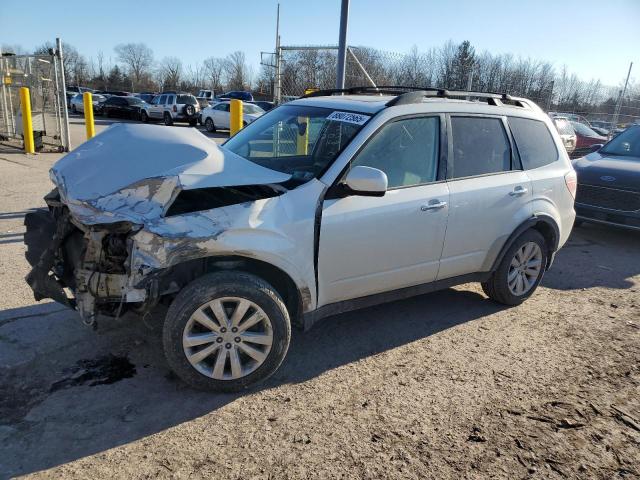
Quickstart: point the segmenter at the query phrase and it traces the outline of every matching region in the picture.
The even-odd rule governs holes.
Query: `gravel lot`
[[[27,269],[22,240],[24,213],[43,204],[42,196],[50,190],[47,169],[60,155],[46,154],[30,157],[0,148],[0,367],[0,478],[25,475],[37,478],[441,478],[640,478],[640,233],[587,226],[576,229],[537,293],[521,307],[507,309],[491,302],[472,284],[327,319],[305,334],[295,332],[289,354],[281,369],[265,385],[241,395],[213,395],[190,390],[170,374],[161,352],[162,311],[143,322],[132,316],[101,323],[97,333],[83,326],[77,315],[54,303],[36,303],[23,279]],[[82,139],[82,125],[73,123],[74,141]]]

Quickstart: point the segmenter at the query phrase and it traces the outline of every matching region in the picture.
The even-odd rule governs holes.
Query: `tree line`
[[[585,80],[570,72],[566,65],[558,68],[548,61],[517,57],[511,54],[478,53],[468,40],[457,44],[450,41],[423,52],[414,46],[407,54],[396,54],[372,48],[354,47],[347,57],[346,74],[346,86],[368,85],[370,78],[378,85],[431,86],[450,89],[508,93],[533,99],[546,110],[568,111],[603,116],[612,115],[622,86],[606,86],[598,79]],[[86,86],[100,90],[157,91],[171,89],[195,92],[204,86],[218,92],[230,90],[250,90],[268,96],[272,95],[275,83],[274,68],[262,66],[257,76],[242,51],[236,51],[224,57],[210,57],[195,65],[184,65],[178,57],[155,58],[153,50],[143,43],[125,43],[114,46],[114,56],[107,59],[102,51],[94,58],[86,58],[73,45],[64,44],[65,64],[65,76],[68,85]],[[282,57],[281,81],[283,96],[300,96],[308,87],[331,88],[335,85],[337,58],[335,49],[310,49],[306,50],[284,50]],[[640,116],[640,85],[632,85],[622,103],[622,122]],[[55,45],[46,43],[36,48],[34,53],[47,53]],[[5,46],[3,52],[26,53],[18,46]]]

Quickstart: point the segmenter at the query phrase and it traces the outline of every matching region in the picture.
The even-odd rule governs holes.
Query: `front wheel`
[[[187,285],[177,296],[168,311],[163,330],[164,351],[169,365],[180,378],[193,387],[204,390],[230,392],[244,389],[266,379],[276,371],[285,357],[290,342],[291,332],[289,314],[281,298],[272,286],[258,277],[247,273],[226,271],[208,274]]]
[[[530,229],[522,234],[507,251],[497,269],[487,282],[482,283],[483,290],[488,297],[497,302],[508,305],[519,305],[532,295],[542,279],[547,263],[548,251],[545,239],[537,230]]]

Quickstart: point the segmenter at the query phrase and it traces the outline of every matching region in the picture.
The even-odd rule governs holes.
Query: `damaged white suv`
[[[428,89],[413,91],[360,89],[318,92],[274,109],[235,135],[221,148],[194,129],[167,129],[151,125],[115,124],[54,164],[50,176],[56,187],[45,199],[50,208],[26,215],[27,258],[34,267],[27,278],[37,300],[48,297],[76,309],[87,324],[94,324],[98,316],[118,316],[127,311],[149,313],[160,301],[169,305],[163,332],[165,354],[170,367],[190,385],[203,389],[227,391],[242,389],[270,376],[283,361],[290,341],[292,323],[306,329],[325,316],[472,281],[481,282],[487,296],[506,305],[518,305],[534,292],[557,250],[566,242],[574,221],[575,174],[552,122],[533,102],[502,95]]]

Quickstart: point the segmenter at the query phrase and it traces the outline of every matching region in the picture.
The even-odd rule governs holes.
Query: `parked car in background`
[[[139,98],[132,96],[111,96],[102,104],[103,114],[108,117],[117,117],[128,118],[136,120],[140,120],[141,115],[140,115],[142,108],[147,104]]]
[[[70,103],[71,112],[75,114],[84,112],[84,98],[82,93],[80,93],[75,95],[72,99]],[[95,114],[99,115],[102,114],[103,104],[107,98],[99,94],[92,94],[92,99],[94,115]]]
[[[142,93],[137,93],[133,95],[148,103],[150,103],[157,94],[152,92],[140,92]]]
[[[226,93],[225,93],[216,97],[217,100],[224,100],[237,99],[241,100],[245,102],[251,102],[254,100],[253,96],[250,92],[244,91],[231,91]]]
[[[200,121],[206,128],[207,132],[214,132],[218,129],[230,129],[230,101],[223,101],[210,106],[206,108],[202,111]],[[261,116],[264,115],[265,111],[252,103],[243,103],[243,125],[245,126],[251,123]]]
[[[208,106],[212,103],[216,101],[214,91],[206,89],[201,89],[196,96],[197,99],[202,110]]]
[[[612,128],[612,123],[608,121],[594,120],[593,120],[589,122],[592,129],[598,133],[602,135],[608,135]]]
[[[583,123],[575,121],[569,121],[575,131],[577,137],[576,142],[576,146],[571,156],[573,158],[577,158],[589,153],[591,150],[591,146],[597,144],[603,144],[607,141],[607,137],[599,134]]]
[[[250,103],[252,103],[263,109],[266,112],[274,108],[275,107],[275,103],[274,102],[266,101],[254,101]]]
[[[553,122],[559,134],[565,148],[568,154],[572,154],[575,149],[577,140],[576,132],[570,122],[566,117],[556,116],[552,118]]]
[[[167,127],[175,122],[186,122],[193,126],[197,125],[200,112],[200,106],[195,96],[188,93],[168,92],[164,92],[154,97],[150,104],[146,104],[141,112],[141,119],[144,123],[155,120],[159,121],[162,120]]]
[[[135,124],[112,125],[59,160],[49,172],[56,188],[44,198],[51,209],[35,209],[25,217],[27,257],[33,268],[26,278],[37,299],[52,298],[77,310],[85,323],[92,324],[99,315],[118,317],[129,310],[145,314],[161,302],[170,304],[164,322],[162,339],[167,363],[182,380],[197,388],[216,391],[241,391],[271,376],[283,362],[290,343],[292,324],[305,329],[327,316],[466,283],[479,282],[488,298],[507,306],[519,305],[533,295],[556,254],[568,239],[574,220],[575,173],[551,121],[534,102],[516,97],[515,104],[502,104],[507,95],[459,92],[417,92],[383,95],[377,89],[374,95],[331,95],[331,91],[296,100],[269,112],[220,147],[194,129],[171,129]]]
[[[640,230],[640,126],[631,126],[603,146],[593,145],[595,151],[573,162],[573,166],[577,173],[578,183],[576,203],[575,207],[578,220],[612,225]]]
[[[130,96],[131,94],[130,92],[122,91],[117,91],[105,90],[103,91],[98,91],[94,92],[97,93],[107,97],[114,96]]]

